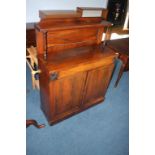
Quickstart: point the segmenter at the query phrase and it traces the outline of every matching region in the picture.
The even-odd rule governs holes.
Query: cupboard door
[[[54,122],[72,114],[79,111],[82,103],[82,97],[84,86],[85,81],[86,77],[86,73],[84,72],[80,73],[77,73],[71,76],[70,76],[50,82],[50,88],[51,104],[51,110],[53,117],[52,116],[52,121]]]
[[[111,65],[109,66],[108,66],[104,68],[102,67],[103,68],[98,68],[94,70],[88,72],[88,73],[85,89],[85,93],[83,103],[83,108],[89,107],[90,106],[96,103],[100,102],[104,100],[104,96],[106,92],[107,88],[111,78],[112,73],[114,66],[115,65]]]

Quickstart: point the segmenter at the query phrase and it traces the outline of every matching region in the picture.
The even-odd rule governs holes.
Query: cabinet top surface
[[[93,62],[98,62],[99,64],[101,60],[102,61],[106,62],[106,61],[115,57],[117,57],[116,56],[115,52],[106,46],[103,49],[103,44],[99,44],[101,45],[94,45],[82,47],[72,49],[64,50],[61,53],[59,50],[59,53],[49,53],[46,60],[43,57],[43,55],[38,55],[38,58],[41,62],[46,68],[49,72],[52,71],[56,71],[73,68],[74,67],[81,66],[87,64],[93,64]]]
[[[98,17],[92,18],[94,17],[83,17],[79,18],[73,18],[57,19],[51,19],[53,20],[49,19],[48,21],[48,19],[37,24],[35,26],[37,29],[47,31],[53,30],[68,29],[81,28],[86,27],[84,28],[91,27],[98,27],[111,26],[112,24],[113,23],[103,20],[101,19],[103,18]]]

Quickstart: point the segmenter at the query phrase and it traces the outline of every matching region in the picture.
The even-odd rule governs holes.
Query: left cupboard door
[[[80,111],[81,106],[83,97],[83,94],[86,77],[87,72],[82,72],[72,75],[68,76],[61,79],[55,80],[50,82],[50,99],[51,103],[50,104],[52,115],[53,116],[52,119],[51,123],[54,123],[75,113]]]

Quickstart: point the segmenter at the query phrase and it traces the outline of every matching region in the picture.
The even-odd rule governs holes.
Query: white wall
[[[106,8],[108,0],[26,0],[26,22],[35,22],[39,21],[39,10],[76,10],[76,7],[101,7]]]

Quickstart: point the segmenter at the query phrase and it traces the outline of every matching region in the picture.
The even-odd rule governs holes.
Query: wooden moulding
[[[59,30],[71,29],[82,28],[97,27],[95,28],[99,27],[103,27],[112,26],[112,23],[104,20],[103,21],[102,17],[81,17],[77,18],[57,18],[51,19],[53,18],[49,19],[51,18],[45,20],[41,20],[39,23],[35,24],[35,28],[41,31]]]
[[[47,117],[47,119],[50,126],[52,126],[60,122],[65,120],[70,117],[74,115],[84,111],[99,104],[103,104],[102,103],[105,99],[106,98],[101,98],[97,100],[91,104],[85,107],[84,107],[81,109],[80,110],[78,109],[74,111],[72,111],[69,113],[61,115],[61,118],[60,116],[56,117],[52,120],[50,118],[49,121]],[[45,109],[42,109],[44,113],[45,113],[44,110]]]
[[[40,10],[39,12],[39,16],[41,20],[45,19],[54,18],[74,18],[79,17],[82,15],[78,12],[73,10]]]

